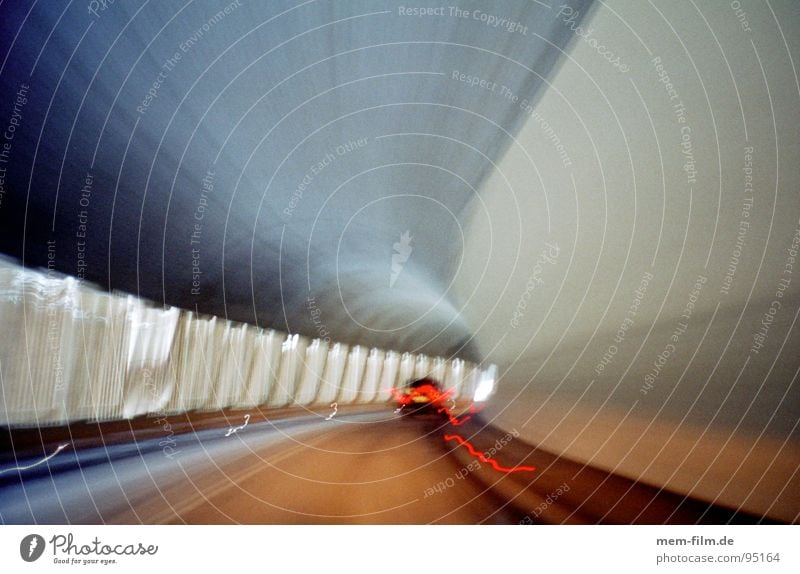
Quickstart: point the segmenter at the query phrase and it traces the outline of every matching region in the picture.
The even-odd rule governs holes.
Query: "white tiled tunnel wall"
[[[403,387],[409,380],[431,375],[466,400],[493,388],[496,369],[492,364],[485,368],[460,360],[355,346],[286,334],[174,308],[162,308],[132,296],[105,293],[72,278],[28,270],[0,260],[0,322],[8,335],[0,350],[0,425],[17,426],[58,424],[79,420],[117,420],[149,414],[171,414],[197,410],[216,410],[227,408],[307,406],[331,404],[365,404],[390,399],[389,389]]]

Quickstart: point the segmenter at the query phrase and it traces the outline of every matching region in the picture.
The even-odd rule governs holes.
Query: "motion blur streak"
[[[474,456],[483,462],[488,463],[497,471],[508,473],[514,472],[525,471],[534,472],[537,468],[526,466],[518,466],[511,468],[502,467],[494,459],[487,457],[482,453],[476,450],[473,445],[458,435],[444,435],[445,441],[455,440],[460,444],[467,447],[468,451]]]
[[[472,417],[470,415],[466,415],[461,419],[459,419],[452,414],[449,409],[443,407],[437,410],[438,413],[445,413],[447,416],[451,424],[455,426],[459,426],[463,424]]]

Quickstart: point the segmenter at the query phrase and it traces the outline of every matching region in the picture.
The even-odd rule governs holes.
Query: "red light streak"
[[[471,443],[467,441],[458,435],[445,435],[443,440],[448,441],[455,440],[463,446],[466,446],[470,453],[471,454],[483,462],[491,465],[495,470],[507,473],[525,471],[534,472],[537,468],[528,466],[518,466],[511,468],[502,467],[493,459],[487,457],[482,453],[476,450]]]
[[[416,403],[414,399],[421,396],[427,399],[429,404],[438,407],[436,413],[445,413],[453,426],[460,426],[470,419],[472,414],[479,412],[474,403],[470,405],[469,414],[459,419],[443,404],[454,393],[455,387],[443,392],[433,385],[425,384],[414,388],[408,389],[405,393],[393,388],[388,389],[402,407]],[[495,460],[487,457],[482,453],[476,450],[473,445],[457,434],[449,435],[445,434],[443,440],[448,441],[455,440],[468,449],[471,455],[490,465],[497,471],[507,473],[523,471],[534,472],[537,468],[529,466],[517,466],[513,468],[507,468],[502,466]]]
[[[453,387],[444,392],[440,392],[437,388],[432,385],[423,385],[412,389],[407,393],[403,393],[394,388],[389,389],[392,394],[395,398],[403,407],[414,403],[414,398],[420,396],[426,397],[430,404],[438,406],[437,413],[444,413],[448,416],[450,423],[458,427],[471,418],[470,414],[459,420],[447,407],[441,404],[448,400],[455,390]],[[471,414],[476,412],[474,405],[470,407]]]
[[[460,426],[472,417],[469,414],[460,420],[455,417],[446,407],[442,407],[437,410],[438,414],[444,412],[448,416],[450,423],[456,426]]]

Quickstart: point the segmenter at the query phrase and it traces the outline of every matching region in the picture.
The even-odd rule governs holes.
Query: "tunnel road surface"
[[[401,416],[385,405],[378,409],[344,409],[328,420],[325,413],[304,411],[295,416],[275,421],[263,420],[221,428],[210,428],[116,444],[98,444],[89,448],[68,449],[28,470],[14,470],[6,461],[0,468],[0,520],[4,523],[245,524],[406,524],[666,523],[698,523],[757,522],[759,517],[712,505],[640,483],[536,449],[510,434],[481,422],[477,416],[457,427],[440,415]],[[487,453],[501,467],[533,466],[535,471],[502,472],[475,457],[453,434],[470,443],[478,453]],[[37,462],[28,459],[15,461],[20,468]]]

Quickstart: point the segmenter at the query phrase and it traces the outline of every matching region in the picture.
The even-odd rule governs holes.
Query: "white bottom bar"
[[[350,526],[333,527],[313,526],[6,526],[0,529],[0,558],[7,572],[94,571],[125,573],[158,572],[356,572],[407,573],[412,571],[433,572],[672,572],[798,572],[797,526],[502,526],[498,527]],[[21,555],[30,551],[29,534],[39,535],[46,546],[38,559],[28,564]],[[118,555],[124,551],[144,552],[136,555]],[[699,557],[709,557],[710,562],[701,562]]]

